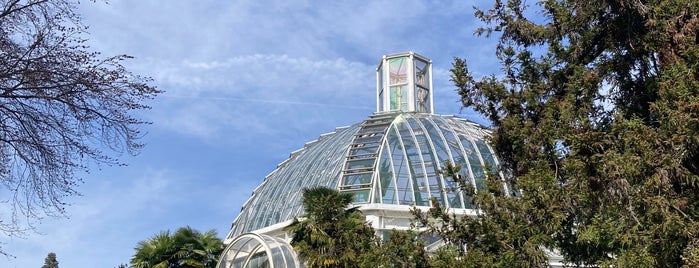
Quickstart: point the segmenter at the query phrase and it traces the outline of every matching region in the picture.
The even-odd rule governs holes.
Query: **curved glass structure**
[[[363,122],[322,135],[318,140],[307,143],[305,147],[292,153],[290,158],[278,165],[277,169],[268,175],[244,205],[238,217],[234,222],[228,239],[303,215],[300,189],[316,186],[326,186],[355,194],[355,204],[380,204],[400,206],[429,206],[431,198],[436,198],[441,204],[450,208],[470,209],[469,197],[450,179],[443,176],[439,170],[447,160],[461,166],[460,172],[478,189],[485,188],[483,179],[488,167],[494,168],[498,162],[484,139],[488,131],[471,122],[457,117],[420,113],[384,112],[373,114]]]
[[[302,267],[299,263],[292,248],[282,239],[273,237],[267,235],[249,234],[245,234],[237,238],[225,249],[218,267],[225,268],[249,268],[258,267],[281,268],[289,268]]]
[[[219,268],[238,267],[302,267],[287,242],[292,239],[282,230],[291,220],[304,214],[301,202],[303,188],[325,186],[353,194],[355,203],[369,222],[380,236],[392,229],[409,229],[412,217],[410,210],[412,206],[430,207],[432,199],[461,216],[473,215],[476,210],[471,208],[471,198],[450,178],[445,178],[439,169],[448,161],[461,167],[459,172],[477,190],[485,188],[485,175],[496,171],[498,161],[484,139],[490,134],[486,129],[462,118],[433,114],[433,100],[432,69],[430,60],[412,52],[383,56],[377,67],[376,103],[377,111],[362,122],[321,135],[318,139],[291,153],[289,158],[277,166],[253,192],[234,221],[226,240],[229,245],[219,263]],[[435,237],[429,242],[438,247],[439,238]],[[504,192],[509,192],[507,186],[503,183]]]

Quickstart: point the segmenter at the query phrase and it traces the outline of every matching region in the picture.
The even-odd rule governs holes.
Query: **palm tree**
[[[179,247],[179,249],[176,255],[180,260],[180,262],[189,265],[184,267],[212,268],[216,266],[219,256],[224,248],[222,241],[216,236],[217,234],[215,230],[211,230],[205,233],[202,233],[188,226],[179,229],[174,235],[173,237]]]
[[[215,267],[218,258],[224,248],[222,241],[218,238],[215,230],[211,230],[205,233],[202,233],[189,227],[179,228],[172,236],[168,230],[157,234],[150,239],[139,242],[135,249],[136,253],[131,260],[132,267],[137,268],[178,268],[183,267],[206,268],[211,268]]]
[[[177,259],[174,257],[177,250],[177,246],[169,231],[163,231],[146,240],[140,241],[135,249],[136,253],[130,261],[131,265],[135,268],[168,268],[177,267]]]
[[[342,193],[334,189],[323,187],[316,187],[303,189],[302,203],[306,213],[303,220],[295,219],[289,226],[285,227],[285,231],[291,232],[293,236],[291,244],[298,253],[300,258],[305,261],[310,268],[319,267],[355,267],[358,259],[377,245],[373,229],[365,221],[363,214],[354,207],[349,207],[353,198],[352,194]]]

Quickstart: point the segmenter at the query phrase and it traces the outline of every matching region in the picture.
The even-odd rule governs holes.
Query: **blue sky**
[[[216,229],[221,237],[226,235],[241,206],[264,177],[293,151],[334,128],[359,122],[375,111],[375,67],[382,55],[408,51],[413,51],[433,59],[436,113],[453,114],[480,122],[484,121],[468,110],[462,111],[448,73],[453,56],[467,58],[470,69],[478,75],[498,72],[497,61],[493,58],[496,40],[475,37],[472,32],[481,24],[473,18],[473,1],[343,1],[256,0],[252,1],[181,0],[163,1],[119,0],[106,3],[84,1],[79,7],[84,23],[90,27],[88,38],[93,49],[106,55],[129,54],[136,58],[126,63],[132,72],[153,77],[155,85],[166,92],[149,103],[153,108],[137,115],[154,124],[143,127],[145,147],[136,157],[125,155],[121,157],[128,167],[94,167],[78,190],[83,194],[68,199],[67,218],[45,218],[36,224],[37,231],[20,238],[0,237],[1,247],[15,258],[0,257],[0,267],[40,267],[47,253],[55,251],[61,267],[112,267],[128,262],[138,241],[145,239],[162,230],[173,230],[188,225],[203,231]]]

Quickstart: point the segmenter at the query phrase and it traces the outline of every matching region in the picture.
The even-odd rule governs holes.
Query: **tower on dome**
[[[377,67],[377,112],[399,111],[408,112],[412,112],[433,113],[432,72],[431,60],[414,52],[401,53],[383,56]]]

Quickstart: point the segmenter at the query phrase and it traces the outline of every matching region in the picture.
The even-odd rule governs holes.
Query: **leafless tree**
[[[88,171],[91,163],[120,165],[119,156],[125,153],[134,154],[141,148],[139,126],[148,123],[134,117],[132,112],[150,108],[143,103],[161,92],[150,84],[152,79],[132,74],[120,63],[131,57],[124,55],[104,57],[89,48],[84,37],[86,29],[75,10],[77,2],[73,0],[0,0],[0,183],[3,187],[0,191],[0,231],[9,236],[21,235],[32,228],[34,222],[42,217],[64,215],[66,197],[78,194],[76,188],[82,181],[77,174]]]

